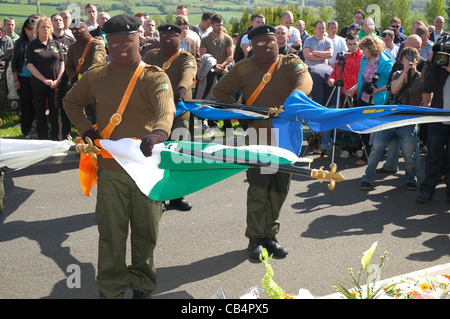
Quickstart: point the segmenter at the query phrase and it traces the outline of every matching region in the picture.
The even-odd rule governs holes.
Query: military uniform
[[[247,238],[254,239],[275,238],[279,231],[279,218],[281,208],[288,193],[291,175],[286,173],[262,174],[258,168],[247,169],[247,177],[249,185],[247,196],[247,226],[245,234]],[[280,107],[293,91],[302,91],[309,95],[312,88],[312,80],[307,67],[297,55],[278,55],[279,61],[269,81],[253,103],[252,106],[271,107]],[[242,91],[244,101],[248,100],[260,83],[263,77],[268,71],[270,67],[264,68],[255,63],[254,56],[237,63],[216,85],[212,91],[215,99],[221,102],[234,103],[236,94],[239,90]],[[267,143],[271,143],[270,138],[272,129],[272,120],[253,120],[249,125],[257,130],[259,141],[258,145],[264,143],[267,137]],[[267,129],[269,136],[263,136],[259,134],[262,128]],[[271,27],[270,34],[275,34]]]
[[[165,71],[169,78],[174,92],[175,92],[180,88],[185,88],[186,92],[185,99],[192,99],[192,89],[195,83],[195,79],[197,71],[195,58],[188,52],[181,50],[180,54],[176,57],[169,67]],[[162,68],[164,64],[168,59],[162,55],[160,47],[147,52],[142,60],[148,64],[155,65]],[[189,112],[185,112],[174,120],[174,126],[188,128]],[[187,123],[184,125],[179,125],[180,120]]]
[[[158,226],[162,211],[161,203],[152,201],[138,189],[135,183],[114,159],[98,157],[98,185],[96,215],[98,220],[99,240],[98,270],[97,281],[101,298],[122,298],[125,290],[129,285],[135,293],[148,294],[156,287],[156,274],[153,258],[153,254],[158,234]],[[127,137],[145,138],[157,130],[164,131],[167,137],[170,132],[175,112],[172,89],[168,75],[157,66],[146,65],[135,86],[120,122],[111,134],[110,139],[115,140]],[[113,67],[113,54],[111,54],[111,63],[94,66],[88,70],[66,96],[63,101],[66,112],[81,134],[93,130],[93,126],[85,117],[83,106],[97,100],[98,131],[102,132],[109,122],[112,115],[116,112],[135,69],[123,70]],[[124,35],[138,30],[139,22],[134,17],[119,15],[107,21],[103,28],[106,34],[123,30]],[[129,226],[131,230],[131,266],[126,266],[126,245]],[[112,36],[107,38],[110,44],[116,39]],[[136,46],[138,49],[138,39],[136,39]],[[137,48],[136,53],[140,57]]]
[[[77,82],[78,78],[92,66],[97,64],[101,64],[106,62],[106,50],[104,45],[102,41],[94,39],[84,58],[84,62],[81,66],[79,72],[76,71],[79,63],[79,60],[83,55],[86,45],[75,42],[70,45],[67,53],[66,72],[72,85]],[[95,124],[97,116],[96,111],[96,103],[95,101],[85,106],[85,110],[88,118],[91,123]]]
[[[106,50],[104,45],[102,41],[95,39],[94,40],[86,54],[84,63],[82,64],[78,73],[76,71],[78,64],[79,60],[82,56],[86,45],[75,42],[70,45],[67,52],[67,59],[66,66],[65,70],[70,79],[75,82],[79,74],[81,75],[88,70],[88,68],[94,65],[99,64],[106,62]]]
[[[195,80],[197,69],[195,58],[191,53],[185,51],[180,48],[180,41],[181,27],[175,24],[168,23],[158,26],[161,42],[161,48],[153,49],[145,54],[143,61],[149,64],[158,66],[164,69],[170,80],[174,93],[174,102],[177,103],[182,100],[192,98],[192,90],[195,84]],[[181,140],[187,137],[189,130],[189,124],[190,112],[183,112],[181,115],[175,118],[172,128],[171,140]],[[191,209],[192,205],[182,197],[176,199],[172,199],[169,203],[171,206],[180,210],[187,211]],[[177,132],[177,129],[182,129],[181,132]]]

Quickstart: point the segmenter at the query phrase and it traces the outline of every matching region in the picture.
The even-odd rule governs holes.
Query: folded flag
[[[450,110],[416,106],[400,105],[379,105],[338,109],[334,108],[327,108],[311,100],[302,92],[298,91],[291,94],[285,102],[284,107],[284,112],[279,114],[278,118],[289,120],[303,121],[309,128],[315,131],[326,131],[334,129],[339,129],[357,133],[365,134],[380,131],[391,128],[414,124],[449,121],[450,117]]]
[[[38,140],[32,140],[10,139],[0,138],[0,170],[5,171],[17,170],[22,169],[48,158],[53,155],[62,152],[67,152],[74,143],[68,140],[60,141]]]
[[[139,189],[152,200],[161,201],[178,198],[195,192],[241,172],[256,164],[260,164],[268,169],[267,173],[272,173],[280,166],[303,161],[311,162],[309,159],[300,159],[292,152],[272,146],[257,145],[237,147],[209,143],[182,142],[168,142],[155,145],[152,151],[152,156],[146,158],[140,149],[140,140],[125,138],[116,141],[108,140],[100,140],[101,146],[119,163],[135,182]]]

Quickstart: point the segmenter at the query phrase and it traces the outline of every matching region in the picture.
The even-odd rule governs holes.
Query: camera
[[[431,64],[437,66],[448,66],[450,61],[450,45],[449,36],[445,35],[434,44],[432,49],[434,54],[432,59]]]
[[[351,56],[351,52],[339,51],[341,52],[338,52],[336,56],[336,60],[342,60],[346,58],[344,57],[349,57]]]
[[[378,73],[374,73],[372,77],[372,78],[371,82],[364,82],[361,88],[361,91],[370,95],[372,95],[374,91],[374,88],[376,88],[376,83],[380,76]]]

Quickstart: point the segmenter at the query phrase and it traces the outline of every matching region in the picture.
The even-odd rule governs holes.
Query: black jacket
[[[21,36],[23,37],[21,37],[15,41],[14,46],[11,64],[12,72],[22,73],[24,65],[26,48],[29,42],[27,37]]]
[[[446,70],[441,67],[436,66],[429,64],[425,70],[424,86],[425,92],[432,92],[433,94],[432,100],[430,106],[434,108],[443,108],[443,89],[446,81],[450,73]]]

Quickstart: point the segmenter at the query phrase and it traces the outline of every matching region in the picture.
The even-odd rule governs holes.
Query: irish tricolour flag
[[[68,140],[60,141],[38,140],[30,140],[12,139],[0,138],[0,171],[9,171],[22,169],[46,159],[56,154],[68,151],[74,144],[73,142]]]
[[[113,156],[115,160],[119,163],[135,182],[140,190],[150,198],[157,201],[163,201],[178,198],[195,192],[234,175],[256,165],[265,169],[268,174],[276,171],[278,167],[301,161],[304,161],[288,150],[272,146],[256,145],[251,146],[233,147],[218,144],[187,142],[168,142],[155,145],[151,157],[145,157],[140,150],[140,140],[126,138],[117,141],[107,140],[100,140],[101,146]]]

